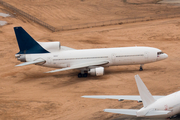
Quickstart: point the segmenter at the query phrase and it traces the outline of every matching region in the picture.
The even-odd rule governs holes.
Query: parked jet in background
[[[143,101],[143,105],[144,107],[139,110],[137,109],[106,109],[103,111],[107,112],[123,114],[136,116],[139,117],[151,117],[166,118],[180,114],[180,91],[174,93],[166,96],[152,96],[151,94],[141,79],[138,75],[135,75],[135,78],[139,92],[140,96],[134,96],[136,95],[131,96],[117,95],[107,96],[109,95],[86,96],[81,96],[85,98],[89,98],[108,99],[118,99],[119,101],[128,100],[136,100],[139,102]]]
[[[143,70],[142,65],[148,63],[154,62],[165,59],[169,56],[160,50],[156,48],[148,47],[127,47],[113,48],[91,49],[86,49],[78,50],[60,45],[60,42],[38,42],[33,39],[22,27],[14,27],[14,29],[19,47],[20,50],[15,56],[18,60],[25,63],[20,64],[15,66],[21,66],[33,64],[49,67],[62,68],[60,69],[59,69],[47,72],[48,73],[58,72],[61,71],[74,69],[78,69],[81,71],[78,75],[78,77],[87,77],[88,73],[92,75],[100,76],[104,74],[104,67],[109,66],[127,65],[131,65],[140,64],[140,70]]]

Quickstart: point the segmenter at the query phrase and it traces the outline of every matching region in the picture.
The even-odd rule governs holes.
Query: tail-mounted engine
[[[104,67],[98,67],[96,68],[90,69],[90,71],[88,73],[91,75],[97,76],[101,76],[104,75]]]
[[[25,54],[15,54],[15,58],[16,57],[18,61],[25,62],[26,62],[26,59]]]
[[[38,42],[44,49],[50,52],[55,52],[60,50],[61,48],[61,46],[60,42]]]

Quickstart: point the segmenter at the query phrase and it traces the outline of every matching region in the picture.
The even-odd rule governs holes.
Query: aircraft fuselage
[[[157,100],[153,103],[145,108],[146,107],[141,108],[138,112],[137,110],[137,117],[145,117],[147,112],[152,110],[157,111],[171,111],[171,112],[165,115],[159,115],[155,116],[155,115],[152,117],[166,118],[179,114],[180,114],[180,91],[176,92],[161,98]]]
[[[127,65],[144,64],[153,62],[165,59],[166,57],[167,59],[167,54],[163,53],[158,55],[158,52],[162,52],[159,49],[150,47],[123,47],[119,48],[111,48],[95,49],[91,49],[73,50],[61,51],[49,53],[39,54],[25,54],[26,61],[31,61],[39,59],[44,59],[46,62],[44,64],[40,64],[47,67],[54,67],[59,68],[70,67],[70,66],[80,62],[95,61],[101,60],[109,61],[109,63],[101,66],[110,66]]]

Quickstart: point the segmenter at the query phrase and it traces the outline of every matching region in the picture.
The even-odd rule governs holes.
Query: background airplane
[[[176,92],[166,96],[152,96],[151,94],[141,79],[138,75],[135,75],[135,78],[140,96],[132,95],[134,96],[114,95],[110,95],[112,96],[107,95],[83,96],[81,96],[85,98],[89,98],[108,99],[118,99],[119,101],[128,100],[136,100],[139,102],[143,101],[143,107],[140,109],[106,109],[103,111],[107,112],[123,114],[136,116],[139,117],[153,117],[162,118],[166,118],[170,117],[175,116],[178,114],[180,114],[180,91]]]
[[[60,42],[38,42],[33,39],[22,27],[14,27],[14,29],[19,47],[20,51],[14,56],[20,61],[25,63],[23,63],[15,66],[21,66],[33,64],[49,67],[60,68],[62,68],[47,72],[48,73],[58,72],[61,71],[74,69],[78,69],[81,71],[78,75],[78,77],[87,77],[88,73],[91,75],[100,76],[104,74],[104,67],[110,66],[127,65],[131,65],[140,64],[140,70],[143,70],[142,66],[147,63],[155,62],[161,60],[165,59],[169,56],[160,50],[156,48],[150,47],[127,47],[113,48],[91,49],[86,49],[78,50],[64,46],[60,46]]]

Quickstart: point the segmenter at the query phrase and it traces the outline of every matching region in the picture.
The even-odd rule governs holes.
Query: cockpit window
[[[157,52],[157,55],[163,54],[163,52]]]

